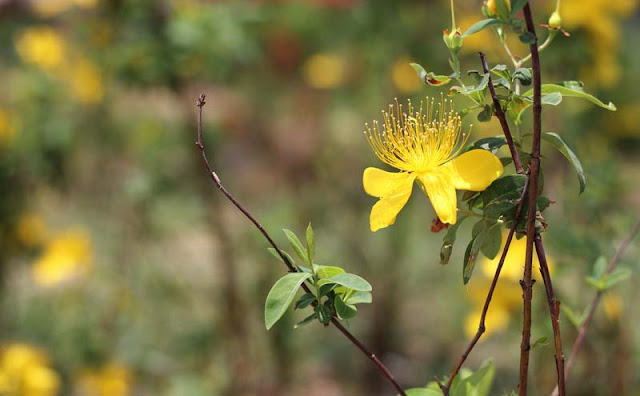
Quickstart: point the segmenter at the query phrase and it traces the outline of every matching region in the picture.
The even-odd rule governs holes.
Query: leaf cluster
[[[339,266],[323,265],[315,263],[315,247],[314,232],[310,223],[306,231],[306,247],[300,240],[295,233],[287,229],[283,230],[293,251],[302,261],[304,265],[296,264],[293,258],[288,253],[269,248],[270,253],[281,260],[280,252],[297,271],[284,275],[273,286],[267,296],[265,304],[265,325],[268,330],[279,320],[294,301],[296,294],[306,281],[312,288],[307,287],[305,292],[294,302],[294,309],[303,309],[311,307],[314,311],[294,326],[298,327],[316,320],[327,326],[333,318],[344,320],[352,318],[357,314],[357,304],[372,303],[371,286],[365,279],[357,275],[349,273]]]

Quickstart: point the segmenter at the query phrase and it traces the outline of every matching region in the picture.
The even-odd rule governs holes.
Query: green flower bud
[[[562,21],[562,19],[558,11],[554,11],[550,17],[548,21],[548,23],[549,27],[553,28],[557,28],[561,27]]]
[[[463,44],[463,39],[462,34],[460,28],[457,28],[451,32],[446,28],[443,32],[443,40],[448,48],[454,53],[457,54],[460,50]]]

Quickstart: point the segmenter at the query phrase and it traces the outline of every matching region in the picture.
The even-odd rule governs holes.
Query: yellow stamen
[[[443,99],[439,102],[437,111],[434,105],[434,100],[427,98],[426,103],[422,100],[417,111],[408,100],[408,113],[403,112],[403,107],[396,98],[395,105],[390,105],[389,111],[383,111],[383,126],[374,120],[372,128],[367,125],[366,135],[369,143],[380,160],[395,168],[403,171],[425,173],[447,162],[456,156],[467,141],[469,134],[461,133],[461,118],[453,109],[453,102]]]

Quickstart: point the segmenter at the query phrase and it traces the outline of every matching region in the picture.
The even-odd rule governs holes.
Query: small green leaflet
[[[311,274],[298,272],[294,273],[288,273],[277,281],[271,289],[266,299],[265,306],[265,325],[268,330],[280,319],[293,301],[297,291],[305,280],[311,277]]]
[[[573,150],[568,144],[561,136],[556,133],[552,132],[546,132],[541,135],[542,139],[548,142],[553,145],[556,149],[562,153],[563,155],[571,164],[573,166],[579,180],[580,186],[580,193],[584,192],[586,185],[586,180],[583,168],[580,161]]]
[[[477,22],[468,29],[461,37],[466,37],[492,26],[504,25],[506,23],[501,20],[493,18],[488,18],[490,19],[485,19]]]
[[[557,92],[563,96],[580,98],[585,99],[601,107],[611,111],[616,111],[617,109],[615,105],[610,102],[607,105],[592,95],[585,93],[580,86],[580,89],[576,84],[576,82],[568,81],[564,85],[550,84],[542,84],[541,91],[543,96],[544,95]],[[533,89],[530,89],[522,95],[531,97],[533,94]]]

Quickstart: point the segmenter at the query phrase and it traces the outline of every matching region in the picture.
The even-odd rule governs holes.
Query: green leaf
[[[493,110],[492,106],[487,104],[486,106],[485,104],[483,109],[477,116],[478,121],[482,122],[486,122],[490,121],[493,114]]]
[[[407,396],[441,396],[443,395],[442,391],[433,389],[425,388],[410,388],[412,389],[407,389],[405,392]]]
[[[609,289],[618,283],[623,281],[629,279],[631,275],[631,270],[628,268],[619,268],[608,274],[603,277],[603,290],[607,290]]]
[[[478,254],[484,238],[484,233],[480,232],[477,236],[474,236],[467,246],[464,257],[463,266],[463,283],[467,284],[471,278],[477,259],[479,254]]]
[[[485,29],[489,27],[506,24],[504,21],[493,18],[488,18],[490,19],[485,19],[477,22],[468,29],[461,37],[466,37]]]
[[[497,8],[498,12],[499,16],[500,14],[501,19],[508,19],[510,16],[510,4],[506,3],[510,1],[508,0],[495,0],[495,4]]]
[[[577,329],[579,329],[582,323],[582,319],[578,316],[576,312],[571,309],[566,303],[562,303],[560,307],[562,312],[567,318],[572,325]]]
[[[336,287],[336,283],[330,283],[320,284],[320,282],[318,282],[318,298],[320,298],[330,293]]]
[[[307,273],[295,272],[297,273],[288,273],[277,281],[271,289],[266,299],[265,306],[265,324],[268,331],[280,318],[281,318],[292,302],[297,291],[305,280],[312,276]]]
[[[351,318],[355,316],[357,312],[357,308],[350,304],[345,303],[340,296],[336,296],[334,300],[334,306],[336,310],[336,313],[340,319],[347,319]]]
[[[497,76],[503,79],[510,81],[511,79],[511,73],[507,66],[503,64],[499,64],[495,66],[494,66],[490,71]]]
[[[511,2],[511,18],[515,17],[516,13],[522,9],[527,3],[528,0],[515,0]]]
[[[287,229],[283,229],[288,240],[291,246],[298,256],[305,262],[310,265],[311,264],[308,259],[307,251],[306,250],[296,235],[292,231]]]
[[[546,105],[551,105],[555,106],[559,105],[562,101],[562,94],[561,94],[557,92],[553,92],[548,94],[543,94],[541,97],[541,104]]]
[[[475,149],[483,149],[491,152],[495,154],[499,148],[505,145],[506,141],[504,137],[500,136],[490,137],[478,139],[467,146],[464,151],[465,152]]]
[[[427,84],[433,86],[439,86],[448,84],[451,80],[451,77],[444,75],[437,75],[432,72],[428,72],[420,65],[416,63],[411,63],[411,65],[418,75],[421,80]]]
[[[317,315],[315,312],[314,313],[308,316],[294,325],[294,329],[305,325],[316,319]]]
[[[320,285],[328,284],[332,283],[344,286],[350,289],[357,291],[371,291],[372,287],[366,280],[357,275],[348,273],[341,274],[335,275],[327,279],[322,279],[317,283]]]
[[[519,68],[514,71],[513,76],[514,81],[516,79],[520,81],[522,85],[527,86],[531,84],[532,80],[532,69],[528,68]]]
[[[531,349],[533,349],[540,346],[544,346],[548,345],[548,338],[545,336],[539,338],[531,345]]]
[[[445,265],[449,263],[450,257],[452,253],[453,245],[455,243],[457,232],[459,227],[462,223],[468,216],[460,216],[455,224],[450,226],[449,227],[443,241],[440,252],[440,264]]]
[[[501,228],[499,224],[495,224],[490,226],[486,228],[484,240],[481,247],[481,251],[487,258],[492,259],[496,257],[500,250],[501,245],[502,241],[502,235]]]
[[[331,311],[327,306],[323,304],[316,305],[315,312],[315,313],[318,319],[322,324],[327,325],[331,320],[332,316]]]
[[[496,219],[502,215],[515,215],[515,210],[523,190],[526,176],[522,175],[507,175],[496,179],[482,194],[484,206],[484,214],[486,217]]]
[[[607,259],[603,256],[599,256],[596,260],[593,266],[592,276],[597,279],[602,278],[602,277],[605,273],[607,264]]]
[[[542,134],[542,139],[552,144],[555,148],[559,150],[571,164],[573,166],[578,178],[580,185],[580,193],[584,192],[586,185],[586,180],[582,166],[579,159],[575,154],[573,150],[568,144],[561,136],[556,133],[552,132],[546,132]]]
[[[314,271],[319,279],[330,278],[335,275],[347,273],[344,269],[336,266],[327,266],[315,264],[313,266]]]
[[[554,84],[543,84],[541,88],[542,88],[542,95],[547,94],[555,92],[562,94],[562,96],[575,97],[585,99],[601,107],[611,111],[615,111],[617,110],[616,106],[612,103],[606,104],[601,101],[595,97],[591,95],[584,92],[581,88],[577,88],[576,82],[566,82],[567,86],[563,86]],[[529,97],[533,95],[533,89],[528,91],[522,96],[529,96]]]
[[[538,211],[542,212],[549,207],[552,202],[548,197],[543,196],[539,196],[537,200],[537,207]]]
[[[356,304],[365,303],[371,303],[372,301],[372,294],[369,292],[359,291],[357,291],[347,297],[345,301],[346,303],[354,305]]]
[[[525,44],[530,45],[536,42],[536,36],[531,32],[527,31],[525,32],[519,36],[520,41]]]
[[[313,263],[314,258],[315,254],[315,249],[314,232],[312,228],[311,224],[310,222],[306,230],[307,249],[308,263]]]
[[[462,380],[454,388],[453,385],[450,394],[452,396],[488,396],[492,385],[495,373],[495,368],[492,361],[488,360],[476,371]]]
[[[290,265],[295,266],[295,263],[291,256],[285,251],[281,250],[282,253]],[[281,260],[283,258],[279,255],[277,250],[269,246],[268,250],[276,259]]]
[[[297,300],[294,306],[294,309],[303,309],[305,308],[315,301],[316,301],[316,298],[314,294],[310,293],[305,293]]]

